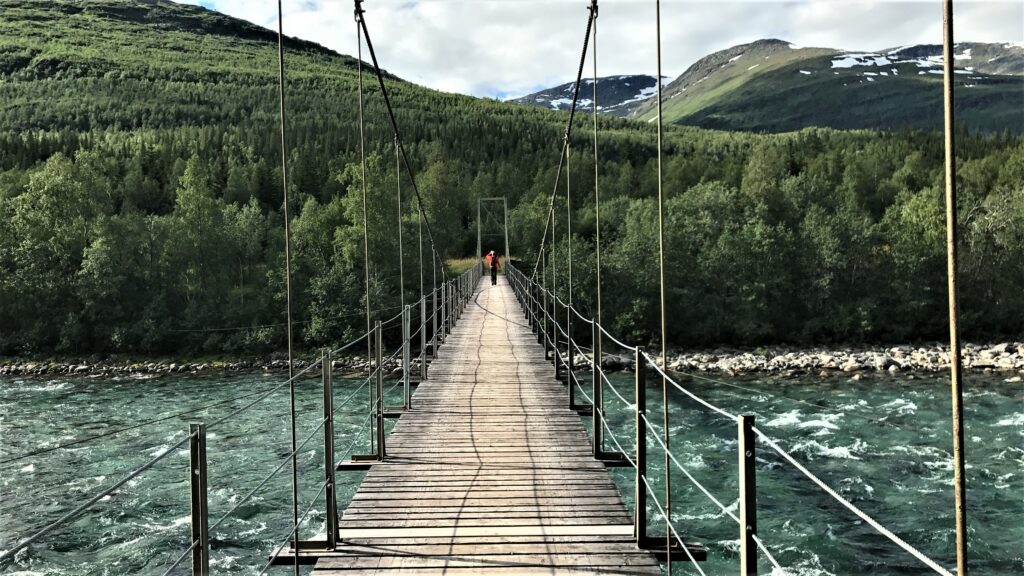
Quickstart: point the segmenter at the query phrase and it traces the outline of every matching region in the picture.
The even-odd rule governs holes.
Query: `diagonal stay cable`
[[[213,523],[209,526],[208,531],[212,531],[222,523],[236,510],[250,499],[284,468],[285,465],[291,463],[291,458],[297,454],[320,430],[329,419],[325,417],[320,420],[318,424],[302,442],[282,460],[280,464],[267,475],[251,490],[226,512]]]
[[[280,555],[287,540],[292,538],[314,508],[318,499],[326,489],[327,483],[323,482],[319,491],[312,499],[311,503],[298,519],[296,526],[291,528],[287,533],[283,533],[278,537],[272,539],[271,542],[283,542],[276,546],[274,553],[257,575],[260,576],[265,573],[270,568]]]
[[[222,423],[231,419],[252,407],[271,395],[278,390],[290,384],[296,379],[321,363],[321,359],[318,359],[302,370],[296,373],[286,381],[271,389],[246,405],[224,416],[207,425],[208,430]]]
[[[417,208],[424,222],[433,253],[442,262],[446,261],[437,244],[432,233],[430,222],[423,207],[423,200],[418,187],[415,176],[408,158],[390,99],[368,30],[365,19],[365,13],[362,7],[362,0],[355,0],[357,22],[363,33],[382,95],[384,100],[389,119],[393,130],[395,143],[400,153],[402,161],[407,173],[417,201]],[[447,277],[447,273],[442,265],[442,278]]]
[[[563,137],[553,190],[548,204],[548,214],[553,214],[555,200],[559,190],[559,183],[567,155],[574,117],[576,112],[587,50],[596,13],[595,11],[589,11],[585,36],[575,83],[570,111]],[[542,237],[538,254],[530,279],[536,277],[541,256],[544,252],[548,236],[551,218],[546,218],[544,231]]]
[[[625,398],[616,388],[605,374],[604,370],[599,370],[601,376],[603,380],[612,391],[627,408],[632,408],[634,404]]]
[[[751,536],[758,547],[767,558],[774,568],[784,575],[785,571],[775,558],[768,550],[766,546],[760,538],[755,534]]]

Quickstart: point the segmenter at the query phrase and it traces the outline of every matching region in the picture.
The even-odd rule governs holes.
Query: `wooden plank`
[[[554,370],[525,324],[511,289],[502,277],[494,288],[483,281],[471,302],[429,368],[429,378],[415,388],[411,410],[404,411],[387,438],[388,458],[370,468],[339,522],[341,543],[334,551],[318,552],[314,576],[391,573],[440,574],[661,574],[657,559],[634,545],[632,519],[603,463],[593,460],[590,440],[578,414],[568,408],[566,387],[554,379]]]

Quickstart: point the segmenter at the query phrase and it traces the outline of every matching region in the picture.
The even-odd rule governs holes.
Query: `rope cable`
[[[660,514],[666,521],[666,526],[670,533],[667,541],[668,547],[666,553],[670,555],[671,545],[671,539],[674,535],[680,546],[686,553],[695,568],[702,576],[706,575],[694,558],[671,522],[665,508],[661,504],[654,494],[655,490],[644,474],[639,477],[647,487],[652,499]]]
[[[673,385],[677,389],[709,409],[731,420],[736,421],[738,417],[704,400],[695,394],[686,389],[673,380],[645,351],[643,355],[646,360],[651,363],[654,368],[665,380]]]
[[[155,465],[195,436],[198,432],[193,432],[180,440],[144,464],[135,469],[127,475],[95,495],[87,501],[39,530],[11,548],[0,553],[0,561],[13,557],[16,553],[57,528],[62,526],[88,509],[105,497],[113,493],[119,488]]]
[[[876,530],[937,573],[943,576],[953,576],[949,571],[929,558],[879,523],[852,503],[840,495],[783,449],[772,439],[755,427],[752,427],[753,432],[766,444],[816,485]]]

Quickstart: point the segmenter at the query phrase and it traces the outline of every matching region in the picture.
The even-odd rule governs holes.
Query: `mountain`
[[[782,40],[766,39],[725,49],[701,58],[663,89],[663,112],[666,122],[726,130],[781,132],[814,126],[847,129],[942,129],[942,47],[938,45],[903,46],[876,52],[851,52],[828,48],[798,47]],[[1004,129],[1024,133],[1024,43],[960,43],[955,46],[957,122],[969,128],[989,132]],[[614,109],[613,115],[649,121],[655,117],[655,103],[651,97],[630,101]]]
[[[614,116],[625,116],[631,112],[637,104],[653,96],[656,90],[656,79],[651,75],[622,75],[597,78],[598,113]],[[574,86],[574,81],[564,84],[510,100],[510,102],[537,106],[559,110],[570,110]],[[593,80],[589,78],[583,80],[578,103],[578,109],[590,110],[593,103]]]
[[[663,90],[663,112],[666,121],[709,128],[777,132],[816,126],[850,129],[878,128],[885,129],[907,128],[940,129],[942,125],[942,69],[941,46],[930,45],[901,47],[881,52],[847,52],[826,48],[800,48],[779,40],[763,40],[714,53],[698,61]],[[1024,45],[963,43],[956,45],[957,81],[955,87],[957,123],[981,131],[1011,130],[1024,133]],[[630,117],[649,120],[655,116],[654,104],[648,100],[631,112]]]

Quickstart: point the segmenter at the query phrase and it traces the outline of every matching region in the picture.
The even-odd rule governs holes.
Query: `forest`
[[[156,3],[141,13],[113,10],[124,3],[102,2],[62,19],[79,4],[16,2],[0,26],[0,243],[0,354],[262,354],[284,348],[284,244],[274,42],[230,19],[196,8]],[[925,341],[946,336],[945,248],[942,134],[931,132],[840,131],[814,128],[785,134],[737,133],[673,126],[666,131],[664,176],[670,345],[689,346]],[[287,93],[295,336],[304,349],[343,342],[364,330],[363,228],[369,235],[370,304],[378,316],[391,317],[399,300],[397,226],[402,225],[407,298],[418,299],[418,218],[409,175],[397,173],[394,145],[379,89],[366,77],[368,219],[363,223],[355,60],[295,40],[289,44]],[[536,259],[555,176],[566,114],[437,92],[389,77],[387,81],[434,237],[445,259],[472,257],[475,250],[477,197],[507,197],[511,253],[530,270]],[[1009,132],[978,134],[957,133],[963,330],[967,339],[984,341],[1024,336],[1024,139]],[[657,332],[657,179],[654,128],[647,123],[599,117],[597,170],[601,204],[603,311],[609,330],[630,341],[651,342]],[[594,154],[590,118],[583,114],[573,131],[570,170],[575,300],[584,314],[592,314],[595,259]],[[568,255],[564,174],[555,206],[558,219],[553,259],[563,271]],[[76,47],[85,27],[94,37],[88,49]]]

